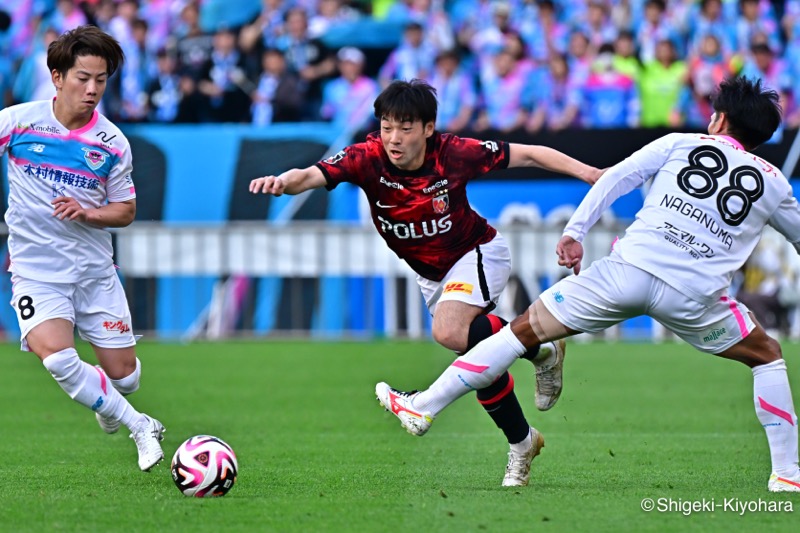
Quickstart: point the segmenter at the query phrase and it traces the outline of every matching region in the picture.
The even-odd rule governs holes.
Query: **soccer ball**
[[[198,435],[190,438],[180,445],[174,454],[171,465],[171,475],[178,489],[186,496],[203,497],[213,497],[225,495],[235,483],[238,471],[238,463],[234,452],[229,445],[217,437],[206,435]]]

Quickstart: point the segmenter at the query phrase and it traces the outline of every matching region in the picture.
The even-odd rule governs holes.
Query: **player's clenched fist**
[[[267,176],[253,179],[250,184],[249,192],[256,194],[260,193],[267,194],[271,194],[275,196],[279,196],[283,194],[286,186],[284,181],[280,177],[272,176]]]
[[[559,258],[558,264],[572,270],[577,276],[581,269],[581,262],[584,253],[582,244],[571,237],[566,235],[562,237],[557,245],[556,252]]]

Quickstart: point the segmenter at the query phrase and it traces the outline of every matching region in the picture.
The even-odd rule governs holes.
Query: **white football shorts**
[[[500,296],[508,282],[511,271],[511,262],[510,251],[504,238],[499,233],[489,242],[478,246],[459,259],[441,281],[433,281],[417,275],[417,281],[429,311],[433,315],[439,302],[453,300],[477,306],[489,311],[495,307]]]
[[[106,348],[124,348],[136,345],[131,325],[131,317],[123,287],[116,274],[105,278],[88,279],[77,283],[56,283],[31,280],[12,273],[12,297],[11,304],[15,309],[21,332],[21,350],[29,351],[25,337],[34,327],[47,320],[59,318],[71,321],[75,326],[81,338],[96,346]]]
[[[627,319],[647,314],[700,351],[713,354],[720,353],[744,339],[755,327],[746,306],[727,296],[723,296],[711,303],[703,303],[692,299],[653,275],[626,262],[612,251],[611,255],[597,261],[578,275],[565,278],[542,293],[540,298],[549,311],[565,326],[581,332],[596,333]]]

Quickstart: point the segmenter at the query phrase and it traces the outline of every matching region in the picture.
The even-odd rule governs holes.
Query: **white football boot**
[[[375,391],[377,398],[384,408],[396,416],[400,421],[403,428],[409,433],[413,435],[420,436],[424,435],[430,428],[434,418],[430,413],[424,412],[413,408],[412,401],[413,397],[420,393],[418,391],[408,392],[400,391],[390,387],[387,383],[381,382],[376,385]]]
[[[800,474],[792,478],[783,477],[773,472],[770,477],[768,483],[768,490],[771,492],[800,492]]]
[[[502,482],[502,486],[507,487],[512,487],[527,486],[529,482],[531,465],[533,458],[540,454],[541,450],[544,446],[544,437],[534,428],[530,427],[531,441],[531,447],[523,453],[518,453],[511,449],[508,455],[508,461],[504,478]]]
[[[552,408],[558,400],[561,394],[563,385],[563,366],[566,350],[566,343],[563,339],[541,345],[539,353],[533,360],[536,377],[536,386],[535,403],[538,410],[546,411]]]
[[[163,434],[166,430],[162,424],[157,420],[146,415],[147,421],[133,430],[130,436],[135,442],[137,446],[139,456],[138,461],[139,466],[142,471],[148,471],[162,460],[164,456],[160,443],[163,439]]]

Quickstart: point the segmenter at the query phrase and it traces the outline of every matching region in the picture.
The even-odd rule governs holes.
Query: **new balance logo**
[[[91,406],[91,410],[96,412],[98,408],[103,405],[104,401],[102,397],[98,397],[98,398],[95,403]]]

